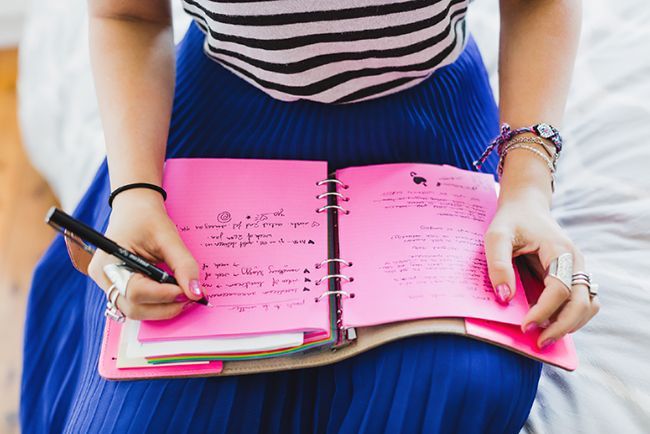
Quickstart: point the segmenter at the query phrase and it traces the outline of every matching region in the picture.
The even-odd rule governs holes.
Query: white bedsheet
[[[650,60],[650,3],[646,0],[589,0],[584,2],[583,37],[568,106],[564,132],[569,143],[560,163],[558,189],[554,201],[554,213],[577,244],[586,253],[589,267],[601,284],[603,309],[597,318],[574,336],[581,359],[581,367],[573,374],[545,367],[536,402],[524,431],[528,433],[610,433],[633,434],[650,432],[650,270]],[[34,0],[21,51],[20,114],[25,133],[25,142],[35,164],[50,181],[66,209],[72,209],[85,189],[103,155],[103,142],[88,65],[84,0]],[[498,17],[495,0],[476,0],[470,9],[470,25],[483,51],[492,79],[495,84]],[[180,29],[188,23],[184,17]]]

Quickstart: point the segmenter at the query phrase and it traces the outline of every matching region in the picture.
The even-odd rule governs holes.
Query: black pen
[[[136,254],[120,246],[116,243],[90,227],[53,206],[46,215],[45,222],[59,231],[65,230],[105,252],[118,258],[135,271],[139,272],[160,283],[167,283],[178,285],[178,283],[173,276]],[[208,306],[208,301],[204,296],[195,302]],[[83,246],[87,251],[87,246]]]

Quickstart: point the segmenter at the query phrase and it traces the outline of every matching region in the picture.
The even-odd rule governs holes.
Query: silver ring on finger
[[[119,323],[125,322],[126,317],[122,311],[118,308],[116,304],[117,298],[121,295],[115,284],[112,284],[106,292],[107,299],[106,308],[104,312],[104,316],[108,318],[112,319]]]
[[[104,313],[105,316],[119,323],[123,323],[124,322],[126,318],[124,314],[115,306],[114,305],[112,309],[107,308]]]
[[[126,297],[127,286],[129,281],[134,273],[131,268],[122,262],[123,263],[113,263],[105,265],[103,268],[105,274],[108,278],[116,287],[119,293],[124,297]]]
[[[109,301],[113,306],[117,307],[117,298],[121,295],[119,291],[120,290],[114,290],[110,295],[109,297]]]
[[[594,297],[598,296],[598,292],[599,284],[592,282],[592,277],[591,273],[581,272],[577,272],[572,274],[572,279],[571,281],[572,285],[582,284],[586,286],[588,290],[590,300],[593,300]]]
[[[552,277],[560,281],[567,290],[571,292],[573,269],[573,253],[563,253],[552,260],[546,272],[547,276]]]

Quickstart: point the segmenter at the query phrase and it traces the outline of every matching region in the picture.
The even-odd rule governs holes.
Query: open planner
[[[225,375],[310,366],[333,362],[402,336],[438,332],[456,333],[490,342],[516,352],[572,371],[578,364],[573,343],[568,335],[543,351],[534,345],[539,332],[521,333],[520,322],[540,292],[540,282],[523,267],[517,267],[517,292],[508,306],[498,303],[488,277],[482,238],[496,209],[497,196],[493,176],[442,165],[401,163],[346,168],[328,174],[327,162],[196,158],[166,160],[162,185],[168,193],[166,208],[181,237],[199,265],[200,281],[210,305],[193,304],[171,320],[107,322],[100,360],[100,375],[112,379]]]

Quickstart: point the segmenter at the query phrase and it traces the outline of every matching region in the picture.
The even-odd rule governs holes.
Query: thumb
[[[158,250],[163,260],[171,269],[179,285],[187,297],[193,300],[197,300],[203,297],[204,293],[199,282],[199,271],[197,263],[177,233],[173,232],[158,237]]]
[[[496,295],[498,301],[502,303],[507,304],[513,297],[516,290],[515,275],[512,263],[513,240],[513,236],[511,232],[507,230],[498,230],[490,229],[485,235],[485,248],[489,277]]]

